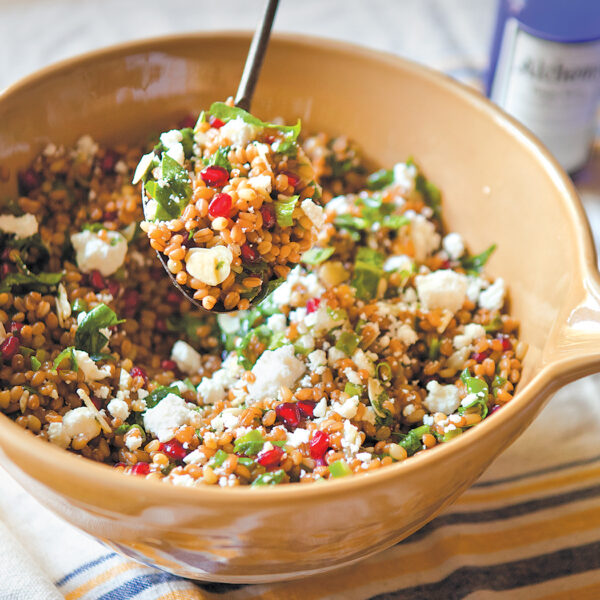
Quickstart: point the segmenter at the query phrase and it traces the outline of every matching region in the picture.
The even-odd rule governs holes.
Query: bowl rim
[[[119,486],[122,493],[133,494],[140,498],[152,495],[153,502],[195,503],[203,499],[211,503],[228,503],[242,506],[306,502],[318,497],[356,492],[365,486],[383,485],[390,479],[407,475],[416,469],[423,469],[450,456],[463,452],[464,446],[475,442],[493,427],[500,427],[507,421],[518,417],[523,407],[550,386],[553,376],[559,375],[558,359],[541,366],[533,378],[499,411],[450,443],[439,445],[406,461],[395,463],[368,473],[327,481],[327,485],[289,485],[260,487],[180,486],[123,474],[109,465],[81,457],[34,436],[2,413],[0,427],[6,443],[16,446],[31,459],[41,461],[49,469],[59,471],[81,484],[89,483],[99,489]],[[525,148],[552,180],[568,213],[571,227],[580,233],[574,236],[576,245],[574,265],[580,278],[574,278],[582,289],[590,278],[597,278],[593,240],[585,212],[572,182],[557,161],[536,137],[522,125],[476,90],[437,70],[391,53],[325,37],[278,32],[273,34],[271,43],[343,54],[349,57],[369,59],[392,66],[426,80],[463,100],[474,110],[487,116]],[[52,63],[16,81],[0,91],[0,104],[11,95],[20,93],[40,81],[85,64],[129,55],[163,51],[168,55],[171,48],[185,42],[194,43],[209,39],[228,40],[250,40],[251,32],[243,30],[212,30],[208,31],[160,36],[125,42],[96,49]]]

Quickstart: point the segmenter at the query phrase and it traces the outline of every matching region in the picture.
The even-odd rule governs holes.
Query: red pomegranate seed
[[[451,265],[450,261],[447,259],[443,261],[441,265],[441,269],[449,269]]]
[[[215,117],[211,115],[209,118],[209,124],[214,128],[218,129],[224,126],[225,122],[216,117]]]
[[[483,352],[481,352],[473,353],[472,358],[478,363],[480,363],[484,361],[489,355],[489,351],[487,350]]]
[[[92,396],[91,400],[97,410],[101,410],[103,407],[103,405],[102,400],[94,396]]]
[[[507,336],[503,336],[500,338],[502,342],[502,350],[504,351],[508,351],[513,349],[513,346],[510,340]]]
[[[107,149],[103,158],[100,163],[100,167],[104,174],[108,174],[114,171],[114,168],[119,159],[119,155],[115,152],[113,150]]]
[[[196,120],[194,116],[190,114],[181,119],[178,124],[178,129],[191,128],[195,127],[196,121]]]
[[[260,256],[257,250],[251,246],[247,242],[241,246],[241,256],[243,261],[247,263],[253,263],[259,260]]]
[[[215,187],[221,187],[225,185],[229,179],[229,174],[227,170],[223,167],[217,166],[209,166],[204,169],[200,174],[202,179],[208,186]]]
[[[300,181],[300,177],[297,175],[288,171],[283,172],[287,177],[288,178],[288,182],[292,187],[296,188]]]
[[[317,430],[313,435],[311,440],[309,444],[311,457],[314,459],[322,459],[324,455],[327,451],[329,447],[329,435],[323,431]]]
[[[19,334],[24,325],[22,322],[18,322],[12,321],[10,325],[10,329],[9,330],[10,332],[15,334]]]
[[[215,218],[220,217],[224,217],[228,218],[230,214],[232,203],[232,199],[230,195],[226,193],[219,193],[214,196],[209,205],[208,209],[209,215]]]
[[[177,304],[181,303],[182,295],[176,291],[172,290],[168,292],[166,299],[170,304]]]
[[[173,460],[182,460],[187,455],[187,451],[179,441],[175,440],[170,441],[160,445],[160,450]]]
[[[165,359],[161,361],[161,368],[165,370],[174,370],[177,368],[177,364],[172,360],[169,359]]]
[[[89,279],[91,286],[98,290],[102,290],[106,288],[106,284],[104,279],[101,273],[97,270],[93,270],[89,275]]]
[[[104,212],[103,216],[103,220],[106,222],[106,221],[111,222],[116,220],[118,215],[119,214],[115,211],[112,211],[108,212]]]
[[[268,230],[272,229],[276,223],[276,214],[272,204],[263,204],[260,210],[262,216],[263,222],[263,226]]]
[[[309,314],[316,311],[318,308],[320,304],[320,299],[318,298],[308,299],[306,306],[307,313]]]
[[[108,280],[107,285],[109,291],[113,298],[117,296],[119,292],[120,288],[120,284],[117,282],[112,280]]]
[[[12,335],[7,337],[0,345],[0,353],[2,354],[2,358],[6,361],[11,360],[17,353],[19,349],[20,344],[19,339],[16,335]]]
[[[299,410],[302,415],[306,417],[313,417],[313,414],[316,403],[315,401],[305,400],[307,401],[298,401],[297,404]]]
[[[269,467],[274,466],[279,464],[284,453],[284,451],[279,446],[275,446],[271,449],[262,451],[258,454],[257,459],[259,464],[265,467]]]
[[[158,332],[163,333],[167,332],[168,331],[166,323],[164,319],[157,319],[155,323],[155,328]]]
[[[288,425],[295,427],[300,423],[301,415],[297,403],[291,402],[286,402],[277,406],[275,410],[278,417],[279,417]]]
[[[138,291],[134,289],[128,289],[124,291],[123,297],[123,301],[126,308],[133,309],[137,308],[139,303],[140,295]]]
[[[137,463],[131,467],[131,474],[136,475],[147,475],[150,471],[150,465],[147,463],[143,462],[139,462]]]
[[[146,373],[145,370],[140,367],[134,366],[130,371],[130,375],[132,378],[139,377],[143,378],[145,384],[149,383],[148,382],[148,378]]]
[[[31,169],[27,169],[27,170],[19,172],[18,177],[19,182],[22,193],[28,193],[39,187],[41,184],[40,176],[36,172]]]

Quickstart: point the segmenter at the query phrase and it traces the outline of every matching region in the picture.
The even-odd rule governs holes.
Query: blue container
[[[596,130],[596,113],[600,96],[600,0],[500,0],[486,86],[488,96],[525,125],[544,142],[567,171],[572,172],[582,167],[587,160]]]

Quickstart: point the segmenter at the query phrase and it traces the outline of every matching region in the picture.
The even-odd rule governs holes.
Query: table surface
[[[102,0],[0,0],[0,89],[45,65],[82,52],[124,41],[160,35],[201,30],[250,29],[254,27],[263,3],[247,0]],[[376,49],[392,52],[442,70],[464,81],[474,83],[484,72],[494,17],[495,0],[306,0],[300,1],[282,0],[276,20],[276,30],[321,36],[358,43]],[[497,460],[496,467],[528,457],[519,455],[543,432],[559,437],[570,435],[573,449],[577,447],[576,431],[582,427],[596,427],[596,439],[600,439],[600,414],[597,398],[600,387],[600,376],[594,376],[568,386],[559,392],[524,436],[523,443],[515,446]],[[591,221],[596,244],[600,242],[600,153],[596,147],[595,156],[577,181],[585,208]],[[560,409],[568,406],[576,397],[589,416],[574,415],[568,423],[561,423],[554,417]],[[543,456],[539,468],[545,466]]]

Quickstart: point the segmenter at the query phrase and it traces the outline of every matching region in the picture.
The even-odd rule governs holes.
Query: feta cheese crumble
[[[32,214],[27,213],[21,216],[16,216],[8,214],[0,215],[0,230],[8,234],[14,234],[16,239],[23,239],[35,235],[38,231],[38,223],[35,216]]]
[[[200,354],[186,342],[178,339],[174,344],[171,351],[171,359],[176,363],[178,368],[183,372],[192,375],[198,373],[202,367],[202,358]]]
[[[457,410],[460,404],[459,391],[455,385],[441,385],[436,381],[430,381],[426,387],[428,394],[423,403],[431,413],[440,412],[449,415]]]
[[[467,277],[451,270],[438,270],[426,275],[419,275],[415,278],[418,296],[421,303],[426,310],[438,308],[446,309],[455,314],[462,306],[464,302],[467,288]]]
[[[88,273],[93,270],[97,270],[104,276],[108,276],[114,273],[123,265],[128,248],[127,241],[121,233],[113,231],[106,231],[106,241],[95,232],[87,230],[71,235],[71,242],[76,253],[76,259],[79,269],[83,272]]]
[[[460,234],[453,232],[448,234],[443,238],[442,245],[444,249],[448,255],[450,259],[454,260],[458,260],[463,255],[465,250],[464,243]]]
[[[499,278],[485,290],[480,293],[479,298],[479,305],[483,308],[490,310],[500,310],[504,303],[504,298],[506,289],[504,279]]]
[[[145,411],[143,415],[144,428],[157,437],[160,442],[166,442],[172,439],[177,429],[182,426],[187,424],[195,414],[195,411],[191,410],[185,400],[176,394],[169,393],[154,407]]]

